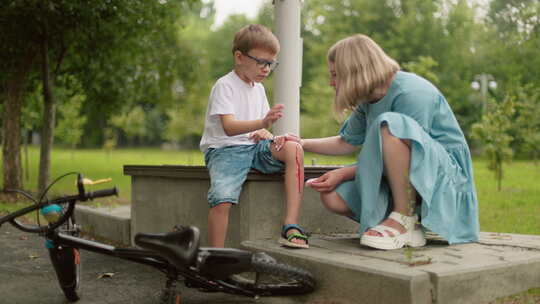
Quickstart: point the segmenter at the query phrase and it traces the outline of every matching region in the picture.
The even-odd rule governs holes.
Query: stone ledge
[[[124,165],[124,175],[137,176],[168,177],[172,177],[182,179],[201,179],[205,180],[209,179],[207,168],[204,166],[191,166],[169,165]],[[304,174],[306,178],[312,178],[317,177],[331,170],[342,167],[343,166],[306,166],[304,169]],[[278,180],[282,179],[282,173],[272,174],[265,174],[255,170],[252,170],[248,173],[247,180]]]
[[[81,225],[82,231],[94,237],[111,241],[125,245],[129,245],[131,242],[131,227],[130,205],[111,208],[91,208],[86,206],[78,205],[75,210],[75,219],[77,224]]]
[[[210,183],[206,166],[147,166],[125,165],[124,174],[131,176],[132,190],[131,230],[132,236],[139,232],[158,232],[169,231],[175,224],[199,226],[204,246],[207,239],[207,226],[208,210],[207,193]],[[241,192],[239,202],[230,212],[226,246],[231,247],[238,247],[242,241],[265,238],[279,238],[284,212],[285,199],[282,174],[265,174],[252,170],[248,175]],[[304,188],[304,197],[300,213],[299,222],[308,232],[323,233],[339,233],[356,232],[358,224],[339,215],[329,213],[320,202],[319,193],[310,188]],[[310,178],[319,176],[328,171],[340,167],[313,166],[305,168],[305,177]]]

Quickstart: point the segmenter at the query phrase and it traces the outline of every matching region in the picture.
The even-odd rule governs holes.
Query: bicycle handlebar
[[[73,195],[65,196],[54,199],[36,203],[36,204],[18,210],[0,218],[0,226],[5,223],[9,222],[19,229],[24,231],[37,233],[55,229],[64,223],[73,214],[76,201],[83,201],[92,200],[96,198],[118,195],[118,191],[116,187],[94,191],[90,191],[86,192],[84,188],[83,179],[81,174],[78,174],[77,183],[78,195]],[[52,223],[45,227],[33,227],[17,222],[17,218],[24,215],[49,205],[58,204],[64,204],[68,202],[68,207],[65,213],[54,223]]]
[[[113,188],[100,190],[99,190],[92,192],[87,192],[86,194],[86,198],[92,200],[95,198],[101,197],[114,196],[112,195],[116,196],[118,195],[118,191],[116,187]]]

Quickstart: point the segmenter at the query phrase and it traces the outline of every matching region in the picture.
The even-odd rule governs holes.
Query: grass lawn
[[[496,181],[492,172],[487,169],[487,162],[482,159],[474,159],[475,177],[479,199],[481,231],[532,234],[540,234],[540,164],[536,165],[531,161],[517,160],[505,165],[505,177],[502,184],[502,190],[498,192]],[[95,180],[109,177],[113,179],[112,183],[93,186],[93,190],[109,187],[116,185],[120,191],[120,198],[113,201],[117,203],[129,203],[131,191],[130,177],[123,175],[123,165],[204,165],[203,154],[197,150],[169,151],[154,149],[124,149],[116,150],[109,154],[102,150],[71,150],[58,148],[52,152],[51,177],[55,178],[65,173],[76,171],[83,173],[87,177]],[[26,189],[36,189],[39,160],[39,149],[31,146],[28,152],[29,170],[24,182]],[[349,164],[354,162],[354,156],[340,157],[324,156],[306,153],[305,158],[305,164],[332,165]],[[52,188],[52,194],[70,194],[75,192],[74,178],[66,178]],[[9,208],[4,204],[0,203],[0,210]],[[111,201],[101,201],[106,204]],[[4,179],[0,175],[0,182]]]

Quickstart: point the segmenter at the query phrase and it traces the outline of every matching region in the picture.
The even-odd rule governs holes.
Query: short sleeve
[[[265,93],[264,86],[263,88],[261,84],[259,84],[261,87],[261,93],[262,98],[264,101],[261,108],[262,109],[261,118],[265,117],[268,112],[270,109],[269,103],[267,99],[267,97]]]
[[[221,114],[234,114],[234,109],[232,101],[233,99],[233,91],[231,87],[226,84],[222,82],[217,82],[213,88],[210,95],[209,106],[210,104],[209,112],[209,116]]]
[[[428,133],[431,128],[432,120],[435,113],[434,112],[440,96],[434,92],[419,90],[417,91],[407,92],[397,96],[392,106],[392,111],[406,115],[417,121],[422,128]]]
[[[366,117],[365,113],[362,109],[358,107],[348,118],[343,124],[340,129],[339,134],[343,140],[352,145],[358,146],[363,144],[365,139],[366,129]]]

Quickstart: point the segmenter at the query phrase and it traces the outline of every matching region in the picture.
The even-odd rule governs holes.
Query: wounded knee
[[[284,151],[289,151],[289,150],[296,153],[297,151],[302,152],[303,152],[303,148],[302,147],[298,142],[292,141],[286,141],[283,147],[286,150]]]

